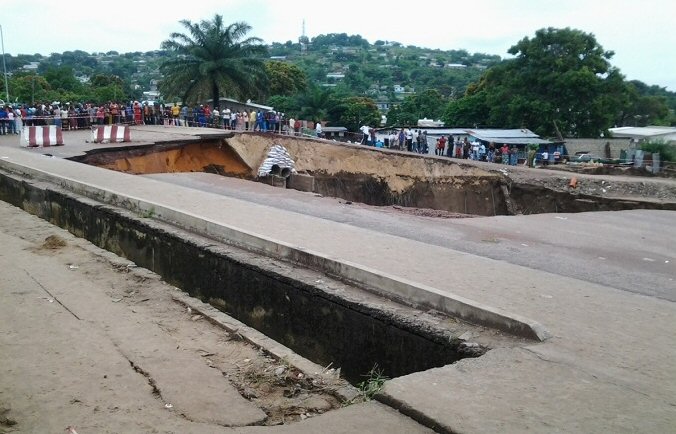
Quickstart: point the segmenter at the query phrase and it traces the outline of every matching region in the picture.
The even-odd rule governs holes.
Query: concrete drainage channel
[[[470,336],[481,334],[483,330],[434,313],[427,313],[388,301],[340,281],[328,278],[324,274],[295,266],[219,243],[138,214],[76,195],[46,183],[0,172],[0,199],[19,207],[156,273],[169,282],[289,348],[311,362],[297,362],[310,370],[315,366],[340,368],[343,377],[355,384],[368,380],[367,375],[377,373],[377,381],[385,377],[391,378],[451,363],[466,357],[479,357],[488,348],[457,338],[461,333],[470,330]],[[337,386],[333,391],[343,403],[359,395],[352,389]]]

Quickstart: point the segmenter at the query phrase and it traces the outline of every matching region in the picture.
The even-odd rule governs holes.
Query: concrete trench
[[[457,333],[442,324],[420,318],[420,311],[390,302],[381,302],[354,287],[309,270],[305,270],[201,237],[128,211],[81,197],[42,182],[27,180],[12,174],[0,172],[0,199],[46,220],[160,275],[168,282],[287,346],[302,356],[322,366],[340,367],[345,378],[355,384],[364,381],[364,376],[376,366],[383,376],[391,378],[452,363],[465,357],[478,357],[486,351],[486,347],[467,344],[456,337]]]

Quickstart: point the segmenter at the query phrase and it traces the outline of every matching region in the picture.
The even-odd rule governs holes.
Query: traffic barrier
[[[53,126],[31,126],[29,127],[25,127],[23,133],[23,137],[26,142],[26,147],[44,147],[64,145],[62,131],[61,127]]]
[[[91,134],[91,142],[96,143],[106,143],[131,142],[129,127],[117,125],[106,125],[104,126],[93,126]]]

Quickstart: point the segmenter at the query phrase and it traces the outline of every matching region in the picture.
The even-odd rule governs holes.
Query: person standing
[[[509,146],[508,148],[507,144],[502,144],[504,145],[500,148],[501,152],[501,162],[506,165],[509,164]]]
[[[510,150],[509,158],[509,162],[511,166],[516,166],[518,161],[518,157],[517,150],[516,146],[512,146],[512,148]]]
[[[65,108],[62,108],[60,113],[62,129],[66,130],[70,130],[70,122],[68,118],[68,112],[69,108],[67,107],[63,107]]]
[[[443,156],[446,144],[446,137],[442,135],[437,141],[435,153],[435,155]]]
[[[399,133],[398,138],[398,149],[405,149],[406,143],[406,136],[404,128],[402,128]]]
[[[242,128],[239,125],[241,121],[241,117],[239,113],[236,111],[232,111],[230,119],[231,123],[231,129],[233,130]]]
[[[364,145],[368,145],[369,133],[369,128],[367,125],[363,125],[360,127],[360,131],[361,131],[363,135],[362,134],[361,144]]]
[[[226,129],[231,129],[231,111],[229,107],[226,107],[226,109],[222,111],[223,127]]]
[[[388,140],[387,147],[390,148],[394,149],[397,138],[397,136],[394,131],[391,131],[388,137]]]
[[[257,113],[255,110],[251,110],[251,112],[249,114],[249,125],[247,129],[252,130],[250,131],[255,131],[255,128],[257,120]]]
[[[414,152],[419,153],[423,152],[422,151],[422,134],[420,130],[415,130],[414,139]]]
[[[487,153],[487,161],[491,163],[495,162],[494,161],[496,149],[495,150],[495,145],[492,141],[491,143],[490,141]]]
[[[179,126],[180,124],[179,118],[180,120],[181,107],[177,106],[179,105],[175,101],[171,109],[172,121],[172,122],[174,126]]]
[[[0,135],[6,135],[7,133],[8,121],[8,107],[6,106],[0,106]]]
[[[295,123],[295,119],[293,117],[288,120],[288,124],[287,133],[288,135],[292,135],[293,133],[293,127]]]
[[[408,152],[412,152],[413,142],[413,134],[411,130],[412,129],[407,128],[405,129],[406,139],[406,148]]]

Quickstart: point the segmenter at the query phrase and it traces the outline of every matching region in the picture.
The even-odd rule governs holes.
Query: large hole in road
[[[616,210],[642,208],[662,208],[659,203],[633,201],[554,190],[537,183],[517,183],[503,177],[496,171],[490,171],[445,158],[426,158],[417,154],[385,153],[372,149],[253,134],[240,135],[232,137],[203,140],[189,143],[170,143],[119,148],[102,148],[89,151],[86,155],[72,158],[77,161],[113,170],[139,175],[146,174],[184,172],[206,172],[252,180],[257,179],[257,170],[273,142],[280,142],[289,148],[291,156],[298,161],[297,168],[312,180],[309,191],[323,195],[376,206],[393,205],[480,216]],[[293,182],[293,177],[284,182],[280,185],[307,188],[308,183]]]

